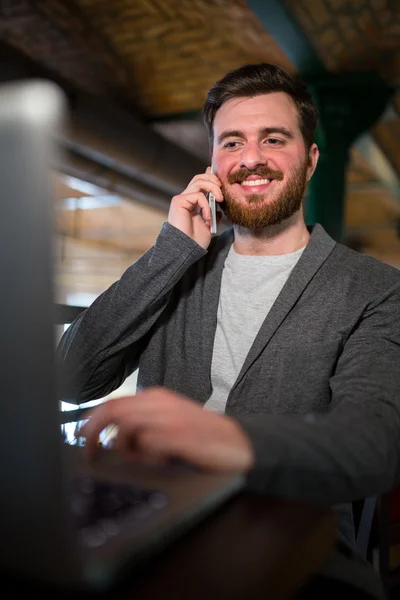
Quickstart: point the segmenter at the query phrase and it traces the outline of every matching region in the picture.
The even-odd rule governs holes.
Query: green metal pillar
[[[345,201],[345,180],[350,148],[357,137],[370,128],[383,112],[392,92],[376,74],[362,73],[359,74],[337,75],[332,74],[306,81],[319,110],[320,119],[316,134],[316,140],[320,153],[318,165],[309,185],[305,208],[305,217],[308,224],[319,222],[336,241],[343,241]]]
[[[382,113],[390,95],[390,91],[377,75],[365,73],[336,75],[329,72],[299,25],[284,0],[247,0],[247,4],[296,68],[300,76],[309,86],[320,112],[320,126],[317,133],[317,141],[321,154],[318,167],[309,185],[306,207],[306,219],[308,223],[320,222],[335,240],[342,240],[345,194],[345,175],[351,143],[362,133],[367,131]]]

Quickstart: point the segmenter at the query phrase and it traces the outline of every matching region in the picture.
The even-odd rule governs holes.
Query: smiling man
[[[305,86],[271,64],[247,65],[226,75],[209,91],[203,113],[210,137],[213,170],[195,176],[184,191],[172,199],[169,214],[154,246],[69,327],[59,344],[59,360],[68,375],[63,397],[82,402],[107,395],[139,366],[138,395],[109,401],[96,408],[82,431],[89,456],[96,452],[98,435],[109,422],[119,425],[115,448],[129,459],[157,460],[180,459],[206,469],[247,472],[248,487],[263,493],[334,505],[339,515],[340,540],[350,548],[355,545],[351,502],[387,491],[398,481],[400,470],[400,272],[334,242],[320,225],[305,227],[302,204],[305,187],[317,166],[318,150],[314,138],[318,112]],[[211,212],[205,194],[212,192],[234,227],[213,239],[210,233]],[[355,583],[377,597],[382,593],[374,571],[357,563]]]

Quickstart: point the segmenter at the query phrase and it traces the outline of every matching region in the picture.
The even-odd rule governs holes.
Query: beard
[[[308,159],[289,173],[286,184],[274,199],[267,201],[268,194],[251,194],[243,200],[236,199],[223,182],[222,191],[225,201],[219,205],[228,219],[233,224],[251,230],[258,230],[281,223],[300,210],[307,180]],[[239,183],[251,175],[257,175],[262,179],[271,179],[278,182],[283,180],[284,173],[261,166],[253,171],[243,168],[228,176],[228,184]]]

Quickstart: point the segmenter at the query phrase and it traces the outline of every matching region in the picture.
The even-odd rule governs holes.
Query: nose
[[[263,165],[263,166],[267,165],[267,157],[263,153],[258,143],[247,143],[243,149],[241,153],[240,162],[240,167],[245,167],[250,170],[254,170],[258,166]]]

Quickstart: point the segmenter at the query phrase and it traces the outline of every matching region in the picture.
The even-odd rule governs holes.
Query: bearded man
[[[335,505],[339,515],[341,543],[355,546],[351,502],[387,491],[399,480],[400,458],[400,275],[397,270],[334,242],[319,224],[306,227],[302,205],[305,187],[316,167],[319,153],[313,138],[319,115],[306,87],[273,64],[246,65],[228,74],[209,91],[203,112],[210,139],[212,168],[194,177],[185,190],[172,199],[168,217],[153,248],[137,261],[70,326],[59,344],[59,360],[71,375],[64,395],[79,403],[103,397],[120,386],[127,376],[139,367],[137,396],[108,401],[95,408],[83,430],[89,454],[95,452],[99,432],[110,422],[118,424],[117,449],[127,457],[156,460],[181,459],[204,469],[246,471],[248,487],[263,493]],[[234,227],[218,236],[211,237],[208,193],[212,193]],[[379,597],[378,585],[366,568],[365,583],[370,593]]]

